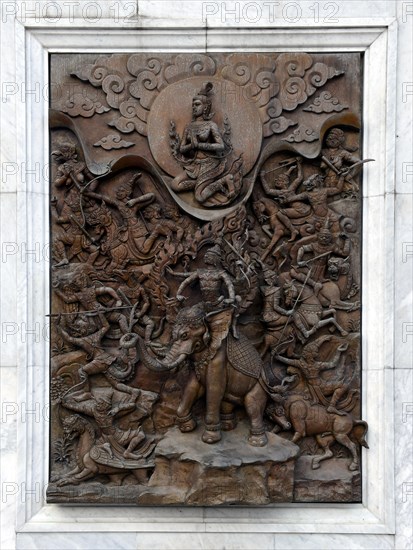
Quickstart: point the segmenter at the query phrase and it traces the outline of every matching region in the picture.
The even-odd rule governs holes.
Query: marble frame
[[[294,29],[294,40],[282,29],[208,29],[208,51],[360,51],[365,53],[363,157],[377,159],[365,169],[363,189],[363,328],[362,343],[363,365],[363,417],[369,424],[369,451],[363,450],[363,504],[325,505],[297,504],[255,508],[208,508],[90,507],[46,505],[44,499],[48,466],[48,424],[33,417],[20,424],[18,437],[19,455],[19,483],[26,485],[26,497],[17,505],[17,538],[29,533],[38,538],[39,547],[44,547],[44,535],[70,533],[69,546],[59,544],[59,548],[73,548],[78,533],[123,533],[125,546],[130,535],[142,534],[142,540],[152,532],[217,536],[221,533],[243,533],[253,541],[256,533],[329,533],[387,535],[395,533],[393,412],[394,318],[394,238],[395,194],[394,168],[396,91],[392,84],[396,78],[397,24],[392,20],[375,20],[371,26],[353,24],[345,29],[320,27]],[[15,22],[16,49],[24,48],[24,61],[18,67],[18,79],[32,89],[39,82],[41,90],[48,84],[48,54],[52,52],[205,51],[206,39],[205,29],[188,29],[184,36],[179,29],[151,28],[130,31],[117,28],[105,28],[106,41],[102,40],[102,32],[92,28],[50,28],[27,20],[26,24]],[[17,190],[18,212],[18,242],[39,242],[41,247],[47,247],[49,238],[48,195],[44,181],[29,178],[25,184],[20,183]],[[34,96],[29,96],[15,128],[20,163],[48,165],[47,102],[36,102]],[[19,343],[18,372],[19,398],[21,402],[48,404],[48,342],[46,338],[34,347],[30,341]],[[18,316],[30,326],[37,322],[43,326],[49,303],[48,262],[22,264],[17,283],[19,295]]]

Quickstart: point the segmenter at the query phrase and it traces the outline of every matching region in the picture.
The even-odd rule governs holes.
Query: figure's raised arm
[[[110,287],[98,287],[96,290],[96,294],[97,296],[104,295],[109,295],[116,300],[116,307],[118,307],[122,306],[122,302],[123,303],[118,294],[115,290]]]
[[[191,276],[192,273],[190,272],[177,272],[173,270],[170,266],[166,266],[166,271],[171,275],[178,278],[186,278],[190,276]]]
[[[123,402],[113,407],[109,413],[110,416],[116,416],[114,415],[123,416],[133,411],[136,407],[136,402],[140,392],[141,391],[137,390],[134,397],[125,402]]]
[[[83,194],[89,198],[92,198],[99,201],[103,201],[106,203],[116,207],[118,202],[107,195],[100,194],[93,191],[87,191]]]
[[[185,288],[191,284],[199,278],[198,272],[194,272],[182,282],[177,291],[176,298],[179,301],[183,301],[185,298],[182,294]]]
[[[221,276],[221,277],[225,284],[228,291],[229,297],[223,301],[226,303],[232,304],[235,303],[235,291],[234,286],[228,274],[224,272],[223,272]]]
[[[297,368],[300,368],[300,362],[297,360],[286,358],[277,354],[275,354],[274,357],[278,360],[290,366],[293,366]]]
[[[130,208],[135,208],[136,211],[140,210],[140,209],[145,207],[153,201],[155,197],[154,193],[147,193],[139,197],[132,199],[131,199],[125,204]]]
[[[290,186],[288,191],[293,191],[295,192],[296,190],[303,181],[302,157],[298,157],[296,158],[297,162],[297,176]]]
[[[345,342],[338,347],[334,355],[329,361],[321,362],[317,362],[317,365],[320,370],[328,370],[337,368],[339,364],[341,356],[342,353],[348,349],[348,343]]]
[[[267,173],[262,170],[259,175],[260,175],[261,183],[263,188],[265,192],[268,196],[277,197],[281,196],[280,190],[274,189],[271,188],[267,179]]]

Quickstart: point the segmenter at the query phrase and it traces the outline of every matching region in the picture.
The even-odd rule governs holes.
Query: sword
[[[375,159],[366,159],[358,161],[357,162],[341,171],[336,168],[325,156],[322,156],[322,159],[328,166],[330,168],[338,175],[345,175],[351,170],[356,167],[365,163],[375,161]]]
[[[354,168],[363,164],[369,162],[375,161],[375,159],[365,159],[363,160],[357,161],[357,162],[347,168],[346,170],[342,171],[342,174],[345,174]]]

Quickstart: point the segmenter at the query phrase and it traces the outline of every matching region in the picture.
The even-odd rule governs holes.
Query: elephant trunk
[[[137,346],[139,351],[140,357],[144,365],[149,369],[156,372],[163,372],[171,370],[180,365],[185,358],[186,358],[186,354],[182,353],[177,357],[171,359],[169,352],[165,358],[166,359],[161,360],[150,353],[148,351],[142,339],[138,337],[137,342]]]

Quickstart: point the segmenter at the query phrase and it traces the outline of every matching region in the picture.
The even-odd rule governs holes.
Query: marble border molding
[[[162,533],[175,539],[179,548],[179,535],[188,534],[208,547],[215,547],[222,533],[245,533],[245,547],[274,547],[268,535],[293,533],[390,535],[395,533],[393,412],[394,324],[394,303],[395,139],[397,22],[387,19],[376,19],[367,27],[363,18],[359,23],[349,20],[346,27],[307,26],[302,23],[298,29],[217,28],[181,30],[160,25],[159,28],[120,29],[102,21],[100,29],[63,24],[53,28],[35,21],[15,22],[15,49],[25,51],[17,68],[17,79],[31,89],[48,87],[48,54],[59,52],[250,51],[359,51],[364,53],[364,108],[363,157],[377,159],[365,168],[363,187],[363,305],[362,319],[363,393],[363,417],[369,424],[368,439],[370,450],[362,456],[363,504],[323,505],[297,504],[255,508],[202,508],[96,507],[45,505],[43,491],[47,484],[48,458],[48,422],[33,415],[20,424],[18,433],[19,483],[26,487],[25,498],[18,503],[17,520],[17,546],[25,549],[25,534],[38,541],[32,548],[74,548],[77,535],[88,538],[92,548],[136,547],[136,533],[140,536],[139,548],[151,548],[150,533]],[[19,182],[17,189],[18,242],[35,242],[46,249],[49,240],[48,193],[44,180],[29,176],[25,183]],[[37,102],[34,94],[28,96],[15,129],[19,164],[47,166],[49,156],[47,101]],[[18,317],[29,326],[44,326],[49,304],[49,275],[47,262],[22,263],[17,278]],[[20,402],[48,405],[48,342],[45,338],[35,345],[29,340],[18,345],[18,388]],[[53,547],[45,543],[49,534],[54,534]],[[390,548],[390,541],[384,536],[382,548]]]

